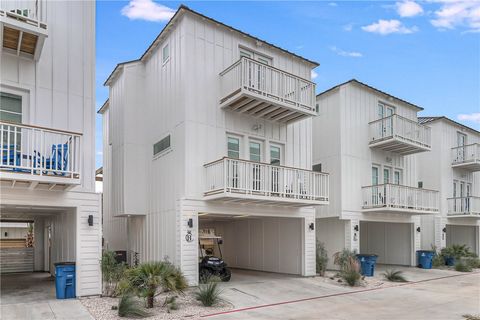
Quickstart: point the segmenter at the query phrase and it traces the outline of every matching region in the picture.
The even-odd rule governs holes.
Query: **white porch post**
[[[421,240],[422,232],[426,231],[421,229],[421,218],[417,216],[418,217],[413,217],[413,240],[411,260],[411,266],[416,266],[416,254],[417,250],[421,250],[421,244],[422,244]]]
[[[446,232],[443,231],[446,230],[447,220],[446,218],[440,217],[435,217],[434,225],[435,231],[434,229],[435,239],[435,245],[437,249],[437,250],[441,250],[442,248],[446,247],[446,240],[447,236]]]
[[[358,253],[360,253],[360,223],[359,219],[351,219],[346,221],[345,226],[345,248],[349,249]],[[358,231],[355,230],[358,225]]]
[[[304,223],[303,238],[304,242],[303,249],[303,257],[304,264],[302,274],[304,276],[314,276],[316,273],[316,234],[315,227],[316,229],[315,220],[315,213],[302,219]],[[313,222],[314,230],[310,230],[310,226]]]

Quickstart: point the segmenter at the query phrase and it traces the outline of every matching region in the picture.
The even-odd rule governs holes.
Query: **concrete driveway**
[[[222,284],[224,297],[234,304],[235,308],[230,313],[207,316],[212,319],[377,319],[462,319],[463,314],[480,315],[480,273],[462,273],[446,270],[427,270],[403,267],[395,267],[395,269],[402,269],[410,283],[394,285],[390,287],[362,288],[353,289],[325,282],[322,278],[304,278],[248,271],[235,271],[230,283]],[[381,273],[386,267],[379,266],[376,277],[382,278]]]
[[[55,291],[54,282],[48,273],[23,273],[21,274],[10,274],[1,276],[0,305],[0,319],[11,320],[44,320],[55,319],[90,320],[94,319],[81,303],[77,299],[59,300],[55,300]]]

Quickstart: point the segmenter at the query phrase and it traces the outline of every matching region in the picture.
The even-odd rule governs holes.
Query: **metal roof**
[[[477,130],[465,125],[451,119],[445,116],[426,116],[424,117],[418,117],[418,122],[421,124],[425,124],[439,120],[444,120],[451,123],[452,124],[462,127],[468,130],[470,130],[476,133],[480,134],[480,131]]]
[[[142,61],[149,56],[156,47],[160,41],[165,36],[166,32],[174,26],[175,22],[183,13],[188,12],[198,16],[213,23],[224,27],[236,32],[240,33],[245,36],[249,37],[258,42],[263,43],[271,47],[296,57],[309,63],[314,67],[321,65],[319,63],[308,59],[294,53],[249,34],[226,24],[197,12],[182,4],[178,9],[174,15],[169,21],[159,34],[142,55],[139,59],[129,61],[120,63],[116,65],[116,66],[103,85],[108,85],[108,83],[111,79],[122,66],[129,63],[135,62]]]
[[[407,101],[397,97],[378,89],[355,79],[352,79],[337,85],[318,94],[317,96],[319,96],[325,94],[338,88],[342,86],[350,83],[354,83],[361,86],[365,87],[378,93],[395,99],[401,102],[417,109],[420,111],[424,110],[423,108],[419,106]]]
[[[99,114],[103,114],[106,109],[108,108],[109,104],[109,100],[107,97],[107,99],[102,106],[97,112]]]

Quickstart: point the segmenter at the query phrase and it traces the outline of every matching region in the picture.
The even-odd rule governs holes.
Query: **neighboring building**
[[[422,108],[355,80],[351,80],[317,95],[318,115],[313,121],[313,165],[330,173],[331,193],[330,205],[317,208],[317,240],[324,242],[330,255],[345,248],[362,253],[378,254],[378,263],[402,265],[415,265],[415,251],[421,248],[421,238],[420,215],[439,213],[438,191],[430,191],[437,185],[419,179],[415,158],[417,153],[431,151],[431,138],[430,128],[417,122],[417,114]]]
[[[0,197],[2,222],[9,221],[34,223],[34,234],[35,244],[31,271],[48,271],[54,275],[54,263],[62,261],[76,261],[76,296],[101,294],[101,275],[99,263],[101,252],[100,196],[95,193],[94,141],[95,124],[95,1],[60,1],[28,0],[23,1],[0,1],[0,33],[2,37],[0,79]],[[7,261],[8,257],[2,253],[2,260]]]
[[[439,190],[440,194],[440,215],[422,217],[422,228],[428,233],[422,233],[422,247],[429,248],[434,244],[439,249],[452,244],[466,244],[475,254],[480,254],[480,132],[445,117],[421,117],[418,122],[430,126],[432,133],[432,152],[418,155],[418,162],[419,179]]]
[[[110,89],[109,99],[99,112],[104,116],[104,235],[107,248],[135,253],[140,261],[160,260],[166,257],[181,267],[191,284],[198,283],[199,233],[212,230],[224,239],[223,256],[229,265],[235,267],[308,276],[315,274],[315,207],[329,202],[328,175],[310,170],[312,154],[311,119],[315,114],[315,84],[310,81],[311,70],[319,65],[182,6],[139,60],[118,64],[105,83]]]

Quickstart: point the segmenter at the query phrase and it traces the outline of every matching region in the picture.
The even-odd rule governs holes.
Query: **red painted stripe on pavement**
[[[201,317],[203,318],[240,312],[245,311],[276,306],[308,301],[322,299],[326,298],[359,293],[386,289],[399,287],[417,284],[427,282],[456,277],[467,276],[471,275],[480,274],[480,272],[471,272],[473,273],[452,275],[429,279],[415,281],[409,282],[387,287],[383,287],[364,289],[345,292],[331,294],[300,299],[280,302],[249,307],[247,307],[221,312],[203,315]]]

